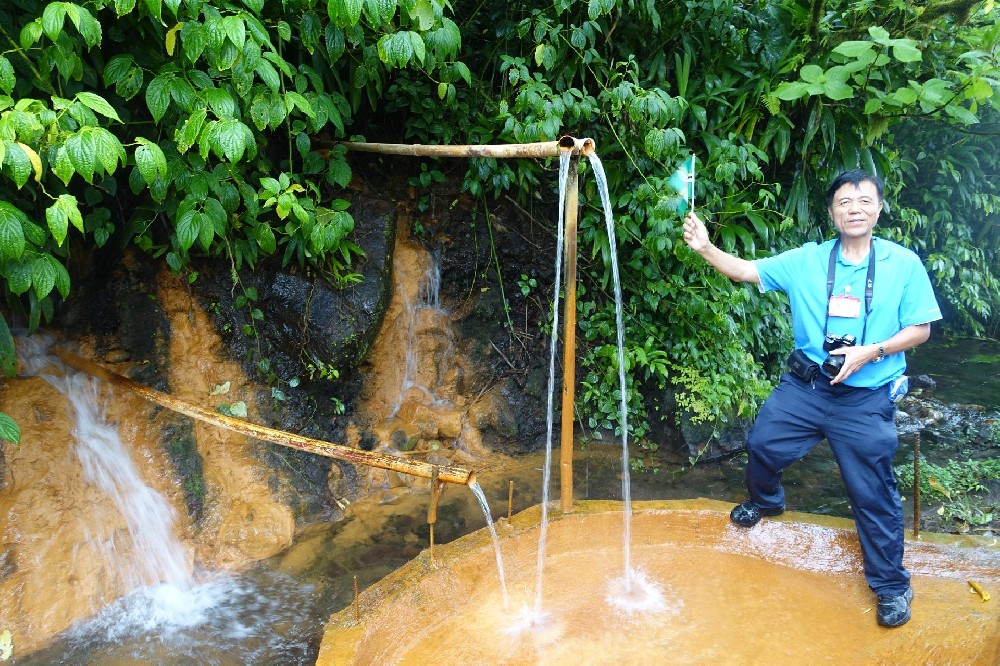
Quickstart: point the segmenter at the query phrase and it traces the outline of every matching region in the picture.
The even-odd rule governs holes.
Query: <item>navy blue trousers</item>
[[[899,444],[894,419],[896,406],[889,401],[887,387],[874,390],[831,384],[821,375],[811,384],[786,373],[762,407],[748,438],[749,458],[746,475],[750,498],[761,508],[784,508],[785,499],[780,477],[787,467],[803,457],[825,437],[829,443],[838,465],[849,497],[863,554],[866,581],[876,594],[903,594],[908,587],[910,575],[903,566],[904,530],[902,505],[892,467],[893,458]]]

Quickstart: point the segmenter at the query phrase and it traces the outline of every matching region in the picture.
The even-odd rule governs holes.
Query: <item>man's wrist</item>
[[[885,359],[885,347],[884,343],[880,342],[876,344],[876,353],[875,357],[872,361],[873,363],[877,363]]]

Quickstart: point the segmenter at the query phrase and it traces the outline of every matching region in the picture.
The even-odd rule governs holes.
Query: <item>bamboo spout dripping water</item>
[[[150,388],[64,350],[57,349],[53,352],[69,366],[116,386],[133,392],[150,401],[169,409],[206,423],[252,437],[303,451],[352,463],[370,466],[428,479],[435,477],[440,482],[468,485],[475,480],[474,472],[460,467],[431,465],[425,462],[401,458],[383,453],[360,450],[254,424],[232,417],[228,417],[182,401],[169,395]]]

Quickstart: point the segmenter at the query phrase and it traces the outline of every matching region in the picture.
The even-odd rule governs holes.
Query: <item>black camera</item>
[[[828,353],[827,357],[822,364],[823,371],[830,377],[835,377],[840,371],[844,363],[845,357],[842,355],[833,355],[828,352],[845,347],[853,347],[856,343],[856,337],[850,334],[844,335],[839,335],[828,333],[825,337],[822,349]]]

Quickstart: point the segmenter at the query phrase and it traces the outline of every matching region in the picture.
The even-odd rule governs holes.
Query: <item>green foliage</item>
[[[392,73],[406,68],[449,84],[470,80],[469,69],[456,60],[462,37],[437,0],[359,2],[352,0],[247,1],[238,6],[226,2],[98,0],[87,4],[25,0],[0,7],[0,94],[0,282],[7,313],[24,317],[30,331],[52,316],[55,297],[66,299],[71,288],[67,264],[71,244],[103,248],[113,237],[117,246],[130,243],[166,261],[175,272],[183,271],[194,253],[229,259],[238,270],[268,255],[327,274],[334,284],[345,285],[358,278],[349,269],[360,249],[348,239],[354,226],[346,201],[330,195],[352,179],[343,147],[332,144],[341,137],[364,102],[376,108]],[[5,366],[10,364],[9,350],[1,349]]]
[[[921,457],[919,486],[921,500],[940,504],[936,513],[945,529],[963,531],[982,526],[990,526],[999,516],[1000,506],[989,503],[989,482],[1000,482],[1000,459],[995,458],[983,460],[949,460],[944,466],[929,463]],[[914,485],[913,467],[907,464],[894,468],[900,486],[905,489],[912,489]]]

